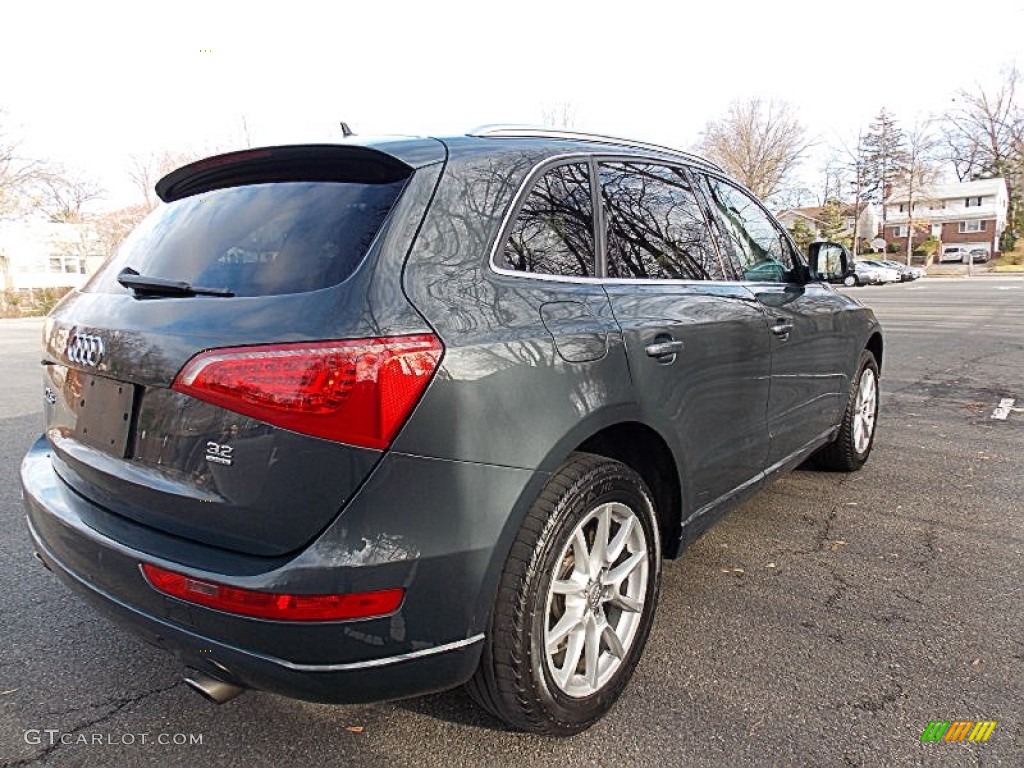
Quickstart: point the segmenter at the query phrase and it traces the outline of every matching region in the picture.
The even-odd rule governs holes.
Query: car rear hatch
[[[444,148],[438,141],[422,140],[388,147],[334,145],[267,148],[211,158],[175,171],[156,185],[165,204],[152,213],[80,292],[71,293],[52,313],[45,328],[44,390],[46,429],[56,471],[76,492],[111,512],[150,527],[210,545],[256,555],[277,556],[300,548],[327,526],[366,477],[418,401],[442,353],[428,326],[404,299],[399,282],[402,265],[443,167]]]

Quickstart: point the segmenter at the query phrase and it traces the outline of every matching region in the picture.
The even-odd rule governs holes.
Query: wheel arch
[[[678,555],[677,546],[681,534],[682,506],[681,483],[674,455],[665,440],[652,428],[637,421],[626,421],[604,427],[576,447],[575,451],[591,453],[622,462],[642,477],[652,494],[665,556],[671,559]]]
[[[881,333],[876,330],[868,339],[865,348],[874,355],[880,373],[882,369],[884,344]]]

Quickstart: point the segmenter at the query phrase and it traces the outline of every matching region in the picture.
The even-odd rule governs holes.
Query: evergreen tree
[[[864,195],[865,199],[882,204],[882,219],[883,233],[887,218],[884,200],[903,171],[908,161],[905,135],[892,116],[884,107],[872,122],[862,138],[860,153],[864,166]]]
[[[796,218],[793,225],[789,231],[798,247],[802,253],[807,254],[809,245],[816,239],[815,231],[805,222],[803,218]]]
[[[849,238],[845,234],[846,224],[843,217],[842,204],[837,199],[833,198],[828,200],[821,210],[821,218],[822,222],[821,231],[822,238],[831,242],[838,242],[850,246]]]

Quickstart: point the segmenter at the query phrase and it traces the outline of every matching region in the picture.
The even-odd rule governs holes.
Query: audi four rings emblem
[[[105,352],[103,341],[99,336],[73,332],[69,339],[66,351],[67,358],[72,362],[91,367],[96,367],[102,360]]]

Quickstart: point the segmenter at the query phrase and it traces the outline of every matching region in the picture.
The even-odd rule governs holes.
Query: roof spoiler
[[[367,146],[323,144],[319,145],[292,145],[250,149],[209,157],[178,168],[160,179],[154,187],[161,201],[170,202],[213,190],[252,184],[282,182],[345,182],[367,184],[387,184],[405,180],[413,173],[413,167],[393,156]]]

